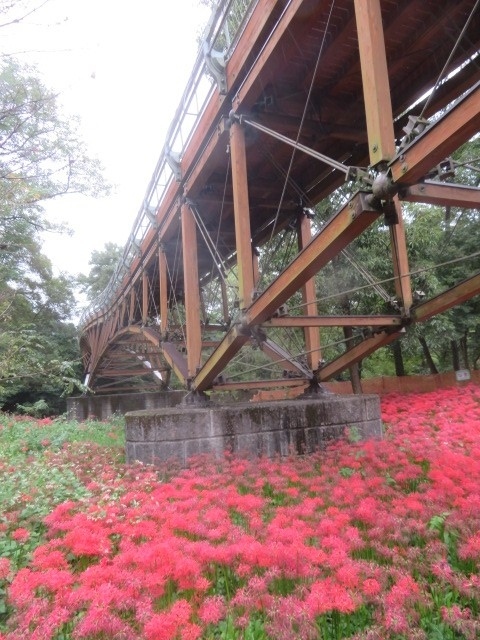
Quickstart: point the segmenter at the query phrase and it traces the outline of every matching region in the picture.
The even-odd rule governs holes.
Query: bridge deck
[[[474,0],[359,0],[259,0],[221,3],[207,35],[205,53],[212,64],[205,76],[203,61],[199,57],[181,107],[114,279],[101,299],[85,315],[82,322],[82,347],[89,382],[107,390],[129,387],[122,379],[132,379],[150,369],[165,383],[165,371],[173,368],[184,384],[200,391],[219,383],[218,376],[246,342],[260,339],[265,353],[305,381],[312,378],[325,379],[314,363],[321,351],[317,333],[322,320],[316,307],[314,277],[318,270],[382,214],[399,216],[398,204],[385,209],[383,201],[425,177],[432,168],[479,130],[480,11],[473,12]],[[313,257],[305,257],[311,234],[304,215],[344,183],[349,167],[375,167],[360,188],[371,193],[371,181],[388,166],[394,178],[390,193],[374,200],[359,195],[329,223],[331,238],[321,229]],[[309,316],[318,317],[315,327],[303,321],[307,366],[302,369],[299,359],[270,344],[254,329],[267,321],[275,326],[274,312],[297,291],[301,291]],[[369,347],[358,348],[360,358],[393,338],[410,315],[411,294],[407,280],[408,258],[403,241],[401,220],[393,226],[392,257],[400,308],[394,318],[362,319],[357,322],[383,328]],[[261,275],[264,247],[290,227],[299,230],[298,278],[290,268],[274,293],[269,272]],[[410,116],[416,114],[428,119],[470,89],[471,93],[454,109],[443,130],[433,124],[411,144],[416,148],[406,163],[398,148]],[[245,21],[237,20],[237,38],[229,45],[223,39],[234,11],[245,13]],[[217,282],[217,301],[206,305],[202,291]],[[208,84],[202,100],[191,115],[192,95],[196,101],[205,77]],[[348,367],[359,357],[350,353],[338,366]],[[227,336],[215,335],[208,323],[221,325]],[[443,82],[429,98],[424,97],[441,75]],[[350,220],[351,210],[358,208],[360,223]],[[470,206],[479,205],[479,195],[474,192]],[[471,296],[477,292],[478,281],[471,283]],[[238,284],[228,272],[235,267]],[[329,370],[328,377],[339,371],[336,365]],[[450,202],[444,191],[439,201]],[[346,177],[358,176],[353,168]],[[333,161],[321,161],[319,153]]]

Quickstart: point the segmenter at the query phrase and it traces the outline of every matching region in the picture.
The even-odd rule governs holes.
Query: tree
[[[64,393],[72,392],[78,386],[81,373],[76,329],[69,319],[75,308],[73,281],[71,277],[53,275],[50,261],[39,253],[35,271],[15,271],[15,260],[10,257],[11,268],[0,252],[0,267],[7,279],[1,280],[0,291],[0,405],[3,410],[18,411],[18,405],[32,407],[40,401],[46,412],[58,412],[63,410],[63,402],[59,397]]]
[[[46,219],[41,205],[43,201],[68,193],[81,193],[95,196],[106,192],[106,186],[102,178],[99,162],[89,158],[78,134],[78,122],[71,119],[62,119],[58,111],[55,94],[44,87],[32,69],[11,59],[1,61],[0,73],[0,234],[4,234],[11,223],[20,220],[25,221],[36,229],[53,229]]]
[[[54,276],[50,260],[42,254],[40,232],[60,230],[48,221],[43,204],[51,198],[70,193],[98,195],[108,190],[102,178],[98,161],[90,159],[78,134],[77,122],[60,117],[55,94],[44,87],[32,69],[10,59],[0,61],[0,405],[10,410],[20,403],[34,404],[47,396],[51,400],[56,398],[66,389],[71,391],[79,374],[79,353],[71,318],[75,308],[73,279],[64,275]]]
[[[111,242],[107,242],[102,250],[94,250],[91,255],[89,262],[91,268],[88,275],[80,274],[77,279],[81,291],[86,294],[89,301],[93,301],[98,295],[102,293],[108,284],[123,253],[123,247]]]

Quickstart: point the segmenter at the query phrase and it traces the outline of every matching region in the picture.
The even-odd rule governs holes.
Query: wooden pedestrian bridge
[[[82,315],[80,341],[87,385],[99,395],[168,388],[172,372],[193,397],[207,391],[278,389],[301,391],[329,380],[403,334],[410,324],[423,321],[480,293],[480,272],[429,299],[416,300],[402,215],[402,202],[434,204],[445,207],[480,208],[480,189],[458,184],[451,155],[480,131],[480,0],[221,0],[212,15],[190,77],[120,261],[106,290]],[[356,262],[348,247],[373,225],[389,239],[383,261],[388,263],[392,278],[382,285],[363,265],[355,264],[373,295],[383,298],[385,314],[355,315],[352,309],[334,316],[322,314],[322,271],[341,255]],[[338,326],[341,337],[337,350],[327,349],[323,334]]]

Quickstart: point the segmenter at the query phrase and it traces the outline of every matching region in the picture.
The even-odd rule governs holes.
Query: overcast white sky
[[[93,249],[101,249],[108,240],[123,245],[129,234],[163,145],[166,134],[196,59],[199,38],[211,12],[195,0],[48,0],[42,9],[20,23],[0,30],[0,46],[3,52],[20,52],[17,58],[37,66],[47,86],[59,91],[64,112],[80,115],[82,134],[92,156],[98,157],[104,165],[106,179],[114,185],[111,196],[96,200],[80,196],[65,196],[49,204],[47,210],[51,218],[67,222],[74,231],[73,237],[50,236],[45,239],[44,250],[58,270],[74,273],[89,271],[88,262]],[[40,4],[42,0],[28,0],[31,7]]]

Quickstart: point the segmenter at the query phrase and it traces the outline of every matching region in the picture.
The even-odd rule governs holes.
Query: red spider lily
[[[255,623],[263,634],[276,639],[332,637],[375,639],[427,637],[422,620],[430,617],[429,625],[447,625],[453,634],[477,638],[480,603],[480,446],[477,435],[480,422],[480,391],[472,386],[407,397],[393,395],[382,399],[383,416],[388,424],[384,441],[337,443],[325,452],[279,460],[245,461],[228,455],[223,463],[204,458],[162,480],[160,471],[139,464],[126,467],[97,447],[76,449],[70,446],[44,454],[51,465],[69,469],[89,490],[88,498],[60,503],[44,520],[47,534],[20,570],[6,559],[0,559],[0,579],[11,580],[7,598],[12,609],[6,639],[67,637],[84,638],[195,640],[230,633],[254,638]],[[32,499],[4,514],[0,535],[20,540],[30,532],[20,519],[23,507],[34,503]]]

